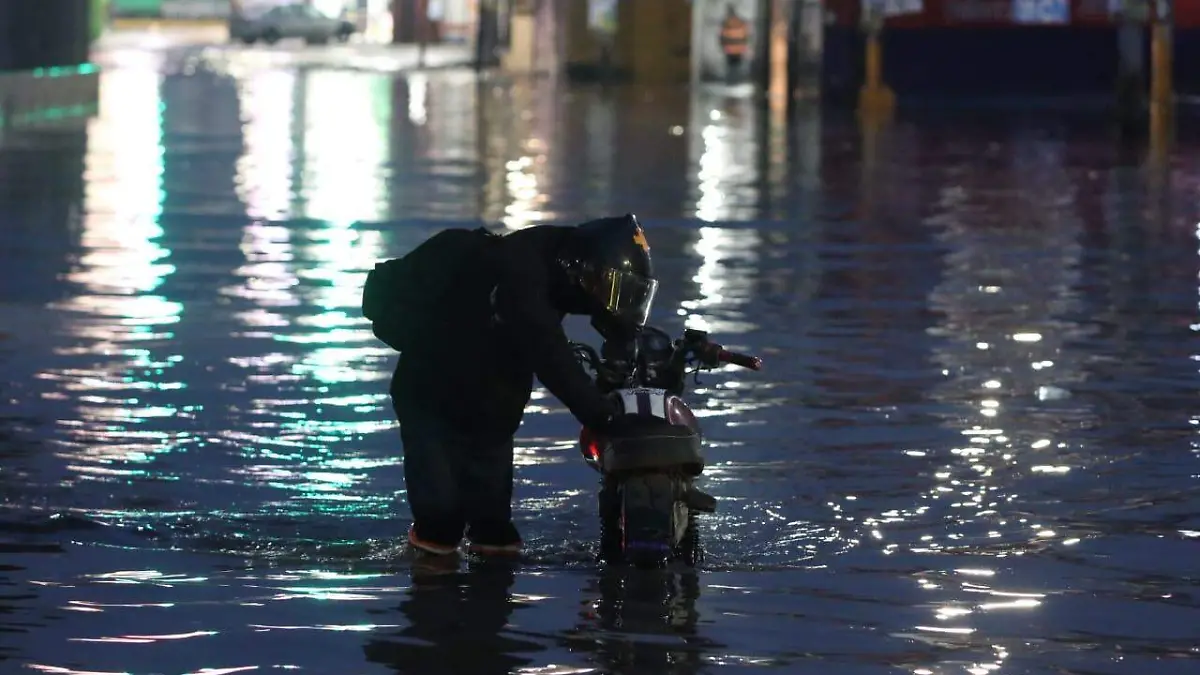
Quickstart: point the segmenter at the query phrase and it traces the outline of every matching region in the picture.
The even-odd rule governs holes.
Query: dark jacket
[[[613,404],[602,395],[576,360],[561,324],[570,308],[564,300],[569,295],[564,276],[557,273],[556,255],[572,227],[536,226],[493,239],[484,260],[459,260],[449,253],[443,254],[446,274],[455,280],[412,342],[403,349],[390,388],[401,424],[410,415],[434,416],[484,435],[513,435],[519,426],[531,394],[535,375],[586,426],[600,426],[613,414]]]

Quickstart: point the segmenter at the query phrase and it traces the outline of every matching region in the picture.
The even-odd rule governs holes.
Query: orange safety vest
[[[748,27],[746,22],[739,17],[730,16],[723,19],[720,35],[720,42],[724,53],[728,56],[738,56],[745,55],[748,50]]]

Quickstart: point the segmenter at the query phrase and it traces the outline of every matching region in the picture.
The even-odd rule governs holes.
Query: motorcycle
[[[587,464],[602,476],[598,500],[601,523],[600,558],[609,563],[630,563],[637,567],[658,568],[677,560],[693,566],[703,558],[696,526],[697,513],[714,513],[717,499],[699,490],[694,483],[705,469],[700,424],[683,398],[687,376],[728,363],[757,371],[763,367],[761,358],[733,352],[710,340],[706,332],[688,329],[676,341],[663,331],[647,325],[633,340],[605,341],[599,353],[593,347],[578,342],[573,345],[577,359],[590,372],[599,388],[617,401],[621,412],[604,434],[584,427],[579,434],[579,448]]]

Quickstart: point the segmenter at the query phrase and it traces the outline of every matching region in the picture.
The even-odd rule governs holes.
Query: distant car
[[[350,22],[328,16],[308,5],[295,4],[275,7],[257,16],[236,15],[230,18],[229,31],[231,39],[238,40],[250,45],[261,39],[269,45],[285,38],[302,38],[309,44],[324,44],[333,38],[344,43],[355,31],[355,26]]]

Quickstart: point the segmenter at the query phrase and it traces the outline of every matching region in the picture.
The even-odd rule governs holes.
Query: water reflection
[[[387,208],[386,193],[388,178],[386,171],[389,123],[393,113],[388,77],[374,73],[352,73],[324,70],[304,70],[300,84],[303,94],[303,133],[300,151],[296,156],[296,170],[301,173],[299,188],[304,207],[301,215],[342,225],[356,221],[377,221],[383,218]]]
[[[242,132],[244,152],[237,162],[237,184],[239,196],[244,204],[248,215],[257,219],[285,219],[291,212],[295,109],[297,73],[285,70],[263,70],[238,79],[239,107],[242,119]]]
[[[755,329],[756,325],[746,313],[744,307],[752,301],[756,292],[758,249],[762,242],[762,236],[757,230],[745,228],[700,227],[692,250],[701,262],[692,281],[698,285],[696,299],[683,302],[679,314],[686,317],[686,327],[721,335],[744,333]]]
[[[711,656],[721,652],[724,645],[703,635],[699,628],[701,618],[696,607],[701,588],[698,575],[694,572],[644,571],[609,568],[590,580],[584,591],[585,603],[580,615],[581,621],[570,635],[568,645],[591,656],[593,662],[607,672],[635,674],[668,673],[675,675],[693,675],[704,671],[711,666]]]
[[[304,230],[302,234],[308,241],[299,247],[296,274],[301,281],[304,307],[317,313],[295,318],[295,327],[301,329],[279,339],[309,345],[305,358],[295,372],[311,375],[319,383],[379,381],[382,374],[370,368],[375,356],[389,354],[369,332],[369,323],[360,315],[361,289],[367,273],[384,255],[382,235],[379,230],[330,223],[322,227]]]
[[[1192,545],[1197,537],[1194,330],[1197,304],[1190,178],[1176,178],[1177,215],[1144,209],[1136,166],[1115,177],[1095,156],[1098,136],[1022,135],[955,125],[897,124],[865,173],[857,139],[832,117],[804,121],[822,143],[779,154],[780,133],[758,136],[750,101],[699,97],[690,113],[670,93],[565,86],[508,91],[464,74],[425,73],[413,78],[252,69],[241,76],[242,129],[224,115],[194,116],[164,139],[154,67],[124,64],[105,73],[105,107],[89,138],[87,213],[69,275],[46,284],[38,343],[1,362],[4,412],[43,444],[3,448],[3,501],[38,524],[47,509],[74,508],[84,526],[52,530],[39,563],[38,597],[0,602],[64,610],[25,636],[14,659],[103,672],[339,667],[360,672],[364,640],[377,669],[493,668],[531,673],[713,671],[821,658],[813,672],[1182,672],[1196,658]],[[356,310],[362,275],[377,258],[400,254],[438,229],[493,218],[515,227],[546,219],[569,221],[627,209],[653,225],[670,329],[686,322],[769,358],[764,374],[711,373],[697,392],[713,464],[703,481],[722,497],[720,514],[702,521],[709,558],[697,575],[630,575],[593,566],[595,477],[577,462],[568,414],[531,415],[522,431],[517,502],[534,563],[517,571],[483,572],[392,582],[406,522],[391,499],[403,486],[385,384],[393,354],[372,340]],[[163,145],[174,167],[224,151],[242,136],[237,203],[225,197],[220,215],[192,210],[187,186],[162,182]],[[197,160],[183,181],[223,189],[229,163]],[[1186,243],[1146,220],[1190,214]],[[172,86],[182,102],[220,89],[182,76]],[[153,528],[153,539],[123,524],[132,515]],[[28,249],[0,246],[5,269]],[[25,531],[4,519],[5,538]],[[189,453],[153,454],[186,443]]]
[[[512,588],[516,579],[515,570],[509,565],[477,565],[465,572],[433,573],[414,571],[411,589],[398,608],[408,626],[394,633],[382,633],[367,642],[363,650],[369,661],[385,665],[398,674],[424,675],[469,673],[483,675],[508,675],[534,662],[535,655],[546,649],[540,643],[521,638],[521,618],[515,611],[529,608],[529,603],[539,600],[513,595]]]
[[[376,74],[308,70],[297,75],[275,71],[247,81],[241,90],[245,152],[238,165],[248,214],[254,219],[244,225],[240,248],[245,261],[223,292],[236,300],[234,316],[242,328],[240,346],[228,362],[243,373],[252,399],[246,422],[263,434],[232,429],[224,436],[250,463],[237,471],[251,480],[266,482],[291,494],[275,507],[299,514],[314,510],[331,513],[356,512],[388,501],[391,494],[373,493],[363,485],[373,467],[390,465],[396,460],[372,458],[350,444],[391,425],[379,417],[386,388],[380,383],[365,392],[363,383],[379,383],[388,375],[377,363],[391,353],[376,343],[359,311],[361,286],[369,269],[385,255],[383,231],[374,224],[386,216],[387,157],[393,104],[388,79]],[[308,218],[279,224],[262,218]],[[293,175],[292,185],[277,180],[285,170]]]
[[[755,217],[758,204],[758,155],[755,134],[758,111],[749,98],[718,94],[705,89],[693,93],[690,108],[691,128],[689,152],[692,164],[697,167],[694,211],[697,218],[710,223],[745,220]],[[722,334],[747,332],[755,327],[740,309],[752,300],[762,233],[756,228],[729,229],[716,226],[698,227],[692,250],[701,263],[692,280],[698,285],[696,299],[683,302],[679,314],[686,317],[687,327]]]
[[[26,568],[5,562],[0,564],[0,668],[8,668],[2,664],[8,663],[15,667],[15,659],[20,657],[19,644],[37,624],[37,620],[29,615],[31,601],[35,602],[39,599],[33,589],[21,579]],[[16,557],[11,554],[20,549],[5,541],[0,541],[0,549],[10,561]]]
[[[735,96],[702,89],[695,92],[690,107],[689,153],[692,165],[698,169],[693,189],[695,218],[708,222],[754,219],[759,206],[759,140],[756,136],[758,117],[761,112],[749,95]]]
[[[929,622],[915,627],[917,639],[955,648],[959,654],[934,668],[917,669],[915,673],[1004,672],[1014,646],[994,644],[989,637],[973,637],[989,613],[1038,611],[1047,594],[1028,591],[1027,580],[1015,579],[1015,586],[995,581],[1005,556],[1078,542],[1081,533],[1051,523],[1055,515],[1046,508],[1068,472],[1084,469],[1089,448],[1065,434],[1096,422],[1095,414],[1087,403],[1062,402],[1086,377],[1077,346],[1088,334],[1069,319],[1081,309],[1077,291],[1082,250],[1073,183],[1065,168],[1060,140],[1018,136],[1010,140],[1011,157],[979,165],[964,157],[962,164],[945,166],[947,182],[938,195],[936,214],[927,221],[948,251],[945,275],[929,298],[941,318],[931,333],[940,338],[933,357],[945,378],[929,394],[946,407],[936,414],[962,439],[947,451],[911,449],[911,455],[928,458],[933,487],[908,509],[892,511],[865,522],[892,552],[902,547],[917,553],[973,552],[979,563],[918,577],[934,614]],[[952,522],[951,527],[919,534],[918,541],[888,534],[888,529],[907,519]]]
[[[140,466],[188,438],[187,432],[173,431],[167,420],[191,415],[191,409],[160,393],[182,389],[186,385],[171,374],[182,358],[172,338],[184,306],[164,295],[162,286],[175,269],[171,251],[162,244],[163,169],[161,77],[154,63],[107,72],[101,76],[100,116],[91,122],[86,160],[86,210],[80,237],[81,254],[65,279],[79,290],[54,307],[68,315],[67,329],[76,343],[56,350],[74,365],[46,370],[40,377],[58,385],[49,398],[70,401],[77,412],[60,417],[64,440],[75,446],[73,470],[81,479],[144,473]]]
[[[407,221],[419,217],[451,221],[478,218],[487,193],[482,187],[481,171],[487,135],[482,100],[490,88],[472,77],[454,73],[439,74],[433,83],[429,74],[415,73],[406,78],[397,78],[391,84],[393,111],[405,111],[406,115],[393,112],[390,122],[390,169],[392,180],[388,183],[389,218]],[[416,243],[402,238],[399,231],[395,241],[399,250],[406,250]]]
[[[480,156],[486,176],[482,217],[487,222],[499,222],[509,229],[518,229],[539,223],[549,215],[543,211],[547,198],[542,189],[548,179],[548,152],[555,136],[554,85],[522,83],[511,87],[481,85],[478,93]]]

